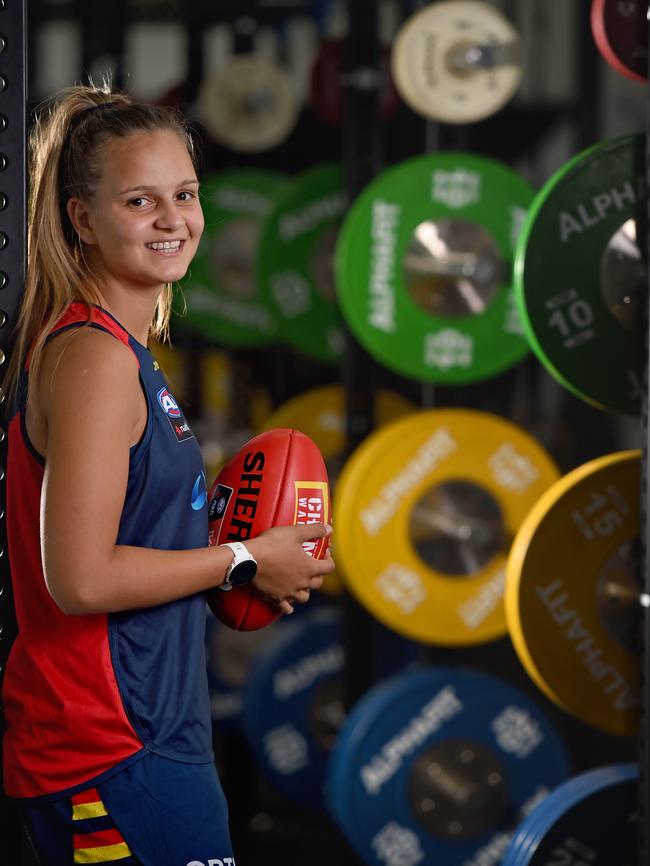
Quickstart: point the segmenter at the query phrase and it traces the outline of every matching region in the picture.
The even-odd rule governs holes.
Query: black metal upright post
[[[345,106],[344,145],[344,160],[349,197],[351,202],[379,172],[381,165],[381,132],[379,110],[380,62],[378,0],[348,0],[349,25],[344,82]],[[374,398],[376,387],[376,364],[347,332],[342,374],[346,403],[346,441],[349,454],[374,428]],[[348,708],[367,690],[373,679],[372,620],[368,613],[350,596],[344,593],[342,600],[344,644],[346,649],[346,664],[344,682],[344,698]]]
[[[639,733],[639,768],[640,772],[639,801],[638,865],[643,866],[650,861],[650,465],[649,415],[650,407],[650,264],[650,89],[646,85],[645,148],[646,163],[645,167],[646,189],[645,233],[638,230],[638,240],[645,258],[647,275],[647,289],[644,306],[644,385],[641,426],[642,442],[641,513],[641,544],[642,556],[641,579],[641,644],[642,650],[641,673],[641,709]],[[648,79],[650,79],[650,26],[647,35]],[[647,16],[650,20],[650,4],[646,4]]]
[[[0,0],[0,379],[6,367],[6,359],[11,350],[15,323],[23,287],[26,255],[26,127],[27,99],[26,0]],[[7,406],[4,393],[0,393],[0,548],[0,681],[15,632],[15,620],[13,608],[5,526],[5,487]],[[0,798],[0,863],[19,864],[21,860],[21,839],[14,813],[6,801]],[[0,710],[0,731],[5,729]]]

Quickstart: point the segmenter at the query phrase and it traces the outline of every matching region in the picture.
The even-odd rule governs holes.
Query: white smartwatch
[[[218,587],[223,591],[230,591],[234,586],[241,587],[250,583],[255,576],[257,569],[257,562],[242,542],[228,542],[219,546],[229,547],[234,552],[234,557],[226,572],[225,581]]]

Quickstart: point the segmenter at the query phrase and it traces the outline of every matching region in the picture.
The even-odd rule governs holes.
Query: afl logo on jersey
[[[177,440],[180,442],[193,438],[193,434],[185,418],[181,409],[175,399],[166,387],[159,389],[156,395],[159,404],[165,414]]]
[[[157,396],[158,401],[164,412],[172,419],[176,419],[181,417],[182,413],[175,399],[167,388],[163,388],[158,391]]]

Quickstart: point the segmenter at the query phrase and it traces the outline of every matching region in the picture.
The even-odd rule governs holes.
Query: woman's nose
[[[162,203],[158,210],[156,220],[157,225],[169,229],[174,229],[180,227],[183,221],[181,216],[173,203]]]

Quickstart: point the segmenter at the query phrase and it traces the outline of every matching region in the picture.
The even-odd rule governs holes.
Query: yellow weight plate
[[[163,373],[176,400],[182,403],[187,399],[187,360],[183,350],[172,346],[168,343],[153,343],[150,348],[155,361]]]
[[[192,424],[200,441],[207,473],[210,478],[214,478],[229,458],[249,439],[253,436],[257,428],[270,413],[272,404],[268,389],[252,380],[252,374],[245,365],[238,368],[231,360],[227,353],[212,348],[201,353],[201,392],[202,416]]]
[[[345,447],[345,402],[342,387],[335,385],[327,385],[301,394],[282,405],[270,415],[260,427],[258,432],[279,427],[287,427],[299,430],[309,436],[316,443],[324,457],[328,470],[333,501],[335,501],[337,480],[343,462],[342,457]],[[398,394],[386,390],[377,393],[376,422],[378,427],[417,410],[414,404]],[[331,594],[341,592],[341,578],[335,573],[325,579],[322,590]],[[336,559],[336,532],[331,550]]]
[[[565,710],[588,723],[617,735],[636,734],[639,696],[639,659],[633,648],[633,636],[640,603],[631,549],[639,533],[640,455],[638,451],[627,451],[601,457],[579,467],[556,482],[537,502],[518,531],[508,560],[505,602],[507,621],[514,647],[524,667],[543,692]]]
[[[231,396],[232,366],[226,353],[218,350],[210,349],[203,352],[201,359],[202,392],[201,396],[203,411],[215,416],[226,418],[229,411]]]
[[[547,452],[521,428],[502,418],[483,412],[461,409],[426,410],[393,423],[369,436],[352,454],[340,475],[334,505],[337,557],[348,587],[375,617],[396,632],[425,643],[455,646],[483,643],[502,636],[507,630],[502,600],[507,556],[513,536],[540,495],[558,478],[558,470]]]

